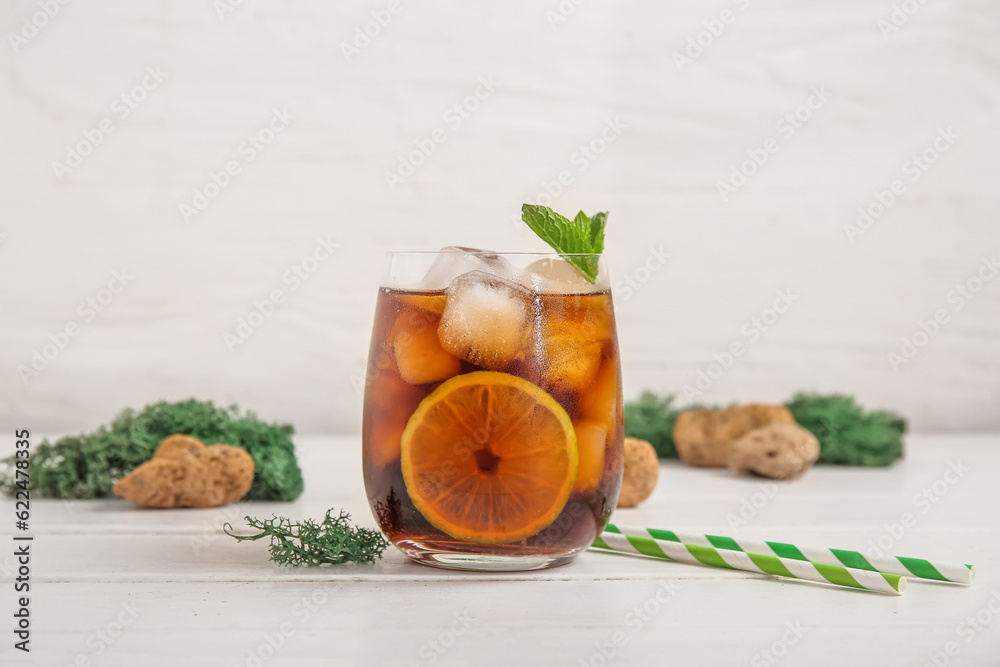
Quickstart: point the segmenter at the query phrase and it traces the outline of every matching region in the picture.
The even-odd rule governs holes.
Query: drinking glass
[[[602,531],[616,505],[623,471],[623,420],[619,353],[611,290],[603,258],[597,255],[570,256],[574,262],[597,267],[597,280],[591,284],[563,255],[490,252],[454,248],[431,252],[390,253],[378,297],[366,379],[363,421],[363,469],[366,490],[374,517],[391,542],[412,560],[432,566],[476,570],[529,570],[565,564],[587,548]]]

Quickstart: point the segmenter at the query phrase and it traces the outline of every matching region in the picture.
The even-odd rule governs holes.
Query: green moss
[[[786,405],[799,425],[816,435],[821,447],[819,462],[849,465],[872,466],[885,466],[902,457],[903,453],[902,436],[906,430],[906,421],[897,414],[885,411],[868,412],[848,396],[799,393]],[[674,396],[666,395],[661,398],[647,391],[634,401],[625,404],[625,436],[645,439],[654,446],[660,458],[677,458],[677,453],[672,430],[680,413],[703,406],[674,407]]]
[[[31,486],[41,495],[57,498],[89,499],[110,496],[114,482],[152,457],[162,440],[173,434],[188,434],[208,444],[225,443],[245,449],[255,460],[255,477],[247,499],[289,501],[298,497],[303,489],[303,482],[291,439],[294,429],[289,424],[268,424],[249,412],[241,412],[237,407],[222,408],[208,402],[191,399],[175,403],[161,402],[149,405],[138,412],[126,408],[108,425],[88,434],[63,438],[54,443],[46,441],[33,450],[31,460]],[[0,475],[0,488],[11,494],[13,487],[11,459],[7,459],[7,471]]]
[[[657,397],[654,393],[646,391],[637,400],[626,403],[624,408],[625,436],[637,438],[650,442],[660,458],[677,458],[678,456],[673,437],[673,428],[680,411],[673,406],[674,396],[667,395],[662,398]]]
[[[280,564],[295,566],[317,566],[325,564],[337,565],[350,562],[372,563],[381,558],[389,543],[378,530],[354,527],[350,523],[350,515],[342,510],[336,518],[332,509],[327,511],[324,520],[318,524],[310,518],[300,522],[274,516],[269,519],[259,519],[248,516],[244,518],[249,526],[259,532],[245,536],[235,534],[230,524],[225,524],[223,530],[238,541],[254,541],[267,537],[270,541],[270,560]]]
[[[850,465],[873,466],[886,466],[903,456],[902,436],[906,431],[907,426],[905,420],[897,414],[885,411],[867,412],[849,396],[799,393],[786,405],[800,425],[814,434],[819,440],[821,448],[819,462]]]

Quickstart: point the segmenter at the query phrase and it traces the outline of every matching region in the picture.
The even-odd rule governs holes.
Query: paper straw
[[[656,539],[647,532],[645,536],[621,534],[615,526],[609,525],[605,532],[595,540],[592,547],[627,554],[637,554],[689,563],[800,579],[901,596],[905,590],[906,581],[904,577],[833,565],[816,564],[805,561],[696,545],[689,545],[673,541]]]
[[[974,565],[892,556],[866,556],[856,551],[810,547],[800,547],[785,543],[651,529],[619,525],[615,529],[626,535],[648,536],[667,541],[768,555],[820,564],[843,566],[856,569],[915,577],[924,579],[972,585],[975,575]]]

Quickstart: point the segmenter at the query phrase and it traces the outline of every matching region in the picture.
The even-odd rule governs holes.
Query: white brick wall
[[[91,428],[127,405],[194,395],[252,407],[269,418],[293,421],[302,432],[353,431],[359,426],[360,400],[351,381],[364,367],[382,251],[459,243],[512,250],[544,249],[510,217],[566,172],[557,210],[610,209],[609,257],[619,277],[647,278],[641,267],[655,247],[672,255],[632,296],[619,289],[618,313],[628,395],[647,387],[676,393],[736,340],[747,350],[708,390],[702,401],[781,400],[799,388],[850,392],[867,404],[898,409],[921,431],[1000,428],[1000,280],[991,281],[959,311],[947,293],[1000,248],[996,178],[1000,66],[996,2],[929,0],[890,33],[893,3],[852,0],[657,3],[644,1],[407,3],[349,63],[343,47],[387,2],[244,1],[219,19],[216,3],[73,0],[43,20],[39,2],[14,0],[0,5],[0,285],[3,409],[17,424],[51,432]],[[251,338],[230,354],[223,335],[275,288],[288,298]],[[939,308],[950,319],[914,359],[894,372],[886,355]],[[71,321],[80,333],[26,387],[16,370]],[[241,170],[215,200],[186,224],[177,208],[233,160]],[[438,127],[446,139],[414,174],[390,191],[384,175]],[[853,245],[843,229],[896,178],[903,193]],[[340,246],[297,290],[281,277],[327,236]],[[52,166],[104,120],[114,130],[61,181]],[[134,278],[93,320],[77,307],[123,269]],[[933,143],[940,127],[959,136],[919,178],[903,164]],[[724,202],[717,187],[752,150],[768,160]],[[783,288],[799,299],[755,341],[751,318],[765,310]],[[295,116],[273,142],[256,153],[241,142],[267,126],[275,108]],[[481,76],[499,83],[466,119],[448,110],[478,89]],[[119,99],[141,83],[149,66],[167,74],[133,109]],[[609,120],[625,127],[592,162],[578,149],[600,135]],[[679,69],[689,38],[709,45]],[[817,85],[831,92],[828,100],[800,109]],[[794,128],[784,117],[797,111],[809,119]],[[46,24],[35,35],[24,19]]]

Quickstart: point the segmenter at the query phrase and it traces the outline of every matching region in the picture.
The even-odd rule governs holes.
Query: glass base
[[[423,565],[445,569],[472,571],[524,571],[550,568],[564,565],[575,559],[584,549],[574,549],[564,553],[510,554],[496,553],[488,554],[476,553],[432,547],[415,540],[401,540],[394,545],[412,560]]]

